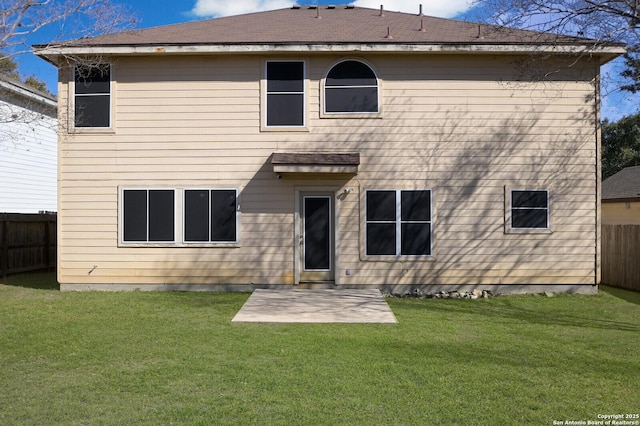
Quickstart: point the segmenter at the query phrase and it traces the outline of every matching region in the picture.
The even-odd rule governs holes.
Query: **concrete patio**
[[[231,322],[308,323],[397,323],[397,320],[378,289],[307,289],[277,290],[257,289],[251,295]]]

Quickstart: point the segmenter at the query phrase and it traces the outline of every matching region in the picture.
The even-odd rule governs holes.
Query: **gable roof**
[[[598,44],[593,40],[531,31],[521,30],[413,14],[349,6],[295,6],[291,8],[190,22],[73,40],[52,45],[37,45],[41,55],[61,53],[81,54],[102,53],[191,53],[201,51],[246,52],[283,50],[287,51],[322,50],[331,45],[331,50],[410,50],[426,51],[459,49],[470,51],[487,50],[488,46],[553,46],[555,52],[562,52],[562,45],[592,49]],[[621,45],[608,45],[609,50],[616,48],[613,57],[625,52]]]
[[[640,166],[635,166],[631,167],[628,167],[604,180],[602,184],[602,199],[612,201],[621,201],[625,199],[640,199]]]

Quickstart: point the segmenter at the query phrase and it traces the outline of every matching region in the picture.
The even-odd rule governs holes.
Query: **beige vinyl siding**
[[[554,81],[523,83],[520,70],[508,59],[490,56],[422,55],[372,55],[361,58],[373,66],[380,79],[382,118],[321,118],[320,80],[336,61],[354,57],[320,54],[268,58],[305,60],[308,80],[307,132],[260,132],[261,90],[264,56],[179,56],[114,58],[114,133],[64,133],[60,146],[59,281],[64,284],[294,284],[295,187],[330,186],[353,189],[339,203],[337,283],[345,285],[421,284],[594,284],[596,279],[596,145],[594,85],[597,64],[582,60],[572,69],[553,74]],[[240,199],[240,247],[118,247],[118,188],[145,188],[238,188]],[[363,255],[363,206],[365,189],[433,189],[433,258],[381,261]],[[268,161],[272,152],[359,152],[361,162],[358,176],[289,176],[277,180]],[[551,201],[551,234],[505,234],[505,187],[549,190]],[[60,103],[64,106],[69,87],[62,83]]]

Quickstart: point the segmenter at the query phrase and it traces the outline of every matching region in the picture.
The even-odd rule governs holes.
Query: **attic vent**
[[[353,9],[356,7],[353,5],[348,5],[344,8],[347,9]]]
[[[299,10],[300,8],[300,6],[296,5],[294,5],[290,8],[294,10]]]
[[[307,9],[313,10],[317,9],[317,6],[313,5],[311,5],[307,7],[309,8]]]
[[[334,5],[328,5],[327,8],[328,9],[332,10],[336,8]]]

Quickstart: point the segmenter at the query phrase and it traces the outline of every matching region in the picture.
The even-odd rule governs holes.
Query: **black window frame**
[[[365,210],[364,215],[364,256],[375,258],[384,257],[410,257],[429,258],[433,257],[433,191],[429,189],[371,189],[365,190],[364,201]],[[428,202],[428,217],[419,218],[409,210],[406,207],[410,200],[404,199],[403,194],[411,195],[424,192]],[[404,234],[421,237],[420,231],[427,234],[423,240],[428,240],[428,247],[424,247],[424,243],[418,245],[423,248],[417,253]],[[375,247],[372,236],[375,232],[379,235],[386,235],[393,241],[378,241]],[[393,199],[392,205],[382,206],[378,205],[374,206],[374,195],[380,198],[376,201],[389,202]]]
[[[122,190],[121,207],[120,217],[122,222],[121,235],[122,244],[174,244],[176,240],[176,193],[175,189],[159,188],[127,188]],[[154,206],[159,206],[167,201],[161,197],[166,197],[171,193],[171,209],[160,212],[155,210]],[[170,226],[170,229],[157,229],[157,226]],[[144,200],[140,197],[144,194]],[[128,210],[130,206],[133,210]],[[141,212],[142,207],[145,211]]]
[[[547,231],[551,229],[551,220],[550,191],[547,189],[510,189],[509,216],[509,229],[519,231]]]
[[[286,128],[297,129],[306,128],[307,116],[306,62],[302,60],[269,60],[265,62],[265,93],[264,116],[264,128],[271,129],[277,129]],[[270,78],[270,71],[275,74],[278,71],[286,73],[286,70],[275,70],[277,66],[282,66],[285,64],[296,64],[301,67],[299,79],[295,79],[279,80],[275,78]],[[299,107],[292,114],[295,118],[287,122],[282,116],[282,111],[275,109],[275,106],[295,102]],[[292,74],[296,74],[298,70],[289,70]]]
[[[109,63],[89,65],[77,65],[73,67],[74,100],[73,111],[73,128],[81,130],[102,129],[111,129],[113,124],[112,103],[113,79],[113,66]],[[96,109],[100,113],[96,115],[89,115],[83,114],[82,110],[89,111],[89,107],[92,110]],[[96,78],[96,82],[91,80],[97,74],[103,74],[108,72],[107,78]]]
[[[239,209],[238,190],[227,188],[185,188],[183,191],[183,209],[182,214],[183,236],[183,242],[190,245],[195,244],[235,244],[239,242]],[[187,210],[196,207],[200,209],[199,215],[202,216],[203,212],[202,209],[203,205],[195,206],[189,195],[194,195],[198,193],[202,194],[207,193],[206,206],[206,218],[193,218]],[[219,198],[214,205],[214,196],[229,196],[233,193],[233,203],[228,205],[216,213],[213,205],[223,207],[224,205]],[[224,223],[230,225],[234,236],[230,237],[230,231],[215,225],[224,219]],[[192,220],[200,221],[200,226],[207,228],[205,232],[201,229],[195,229],[191,228]],[[228,215],[232,213],[232,220],[230,221]],[[200,235],[194,238],[195,233]],[[202,236],[206,233],[206,237]]]
[[[347,59],[337,63],[331,67],[324,79],[323,98],[323,114],[327,116],[344,115],[350,115],[357,116],[362,114],[371,116],[380,114],[380,88],[379,79],[376,73],[371,66],[362,61],[353,59]],[[344,95],[341,92],[347,91],[353,94],[358,92],[363,93],[372,91],[373,88],[375,103],[375,109],[366,108],[360,109],[348,109],[350,108],[336,109],[333,105],[345,102],[343,101],[338,102],[334,97]],[[337,79],[331,74],[338,71],[350,63],[357,64],[370,72],[370,76],[366,77],[360,76],[345,77],[345,84],[339,84]],[[373,85],[371,81],[364,83],[366,79],[374,80]],[[362,105],[367,103],[360,101],[357,105]],[[358,78],[362,81],[357,82]]]

